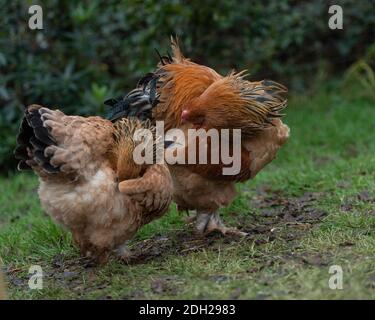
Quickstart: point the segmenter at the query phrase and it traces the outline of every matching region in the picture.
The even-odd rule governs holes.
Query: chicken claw
[[[196,222],[195,226],[199,233],[204,234],[208,234],[216,230],[221,232],[224,235],[237,235],[242,237],[247,235],[247,233],[241,231],[235,228],[230,228],[225,226],[217,212],[197,212],[196,218]]]
[[[129,262],[132,256],[132,252],[131,251],[127,245],[126,243],[116,249],[115,252],[119,259],[120,259],[125,262]]]

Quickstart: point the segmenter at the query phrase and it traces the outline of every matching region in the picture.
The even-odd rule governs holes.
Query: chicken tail
[[[48,128],[45,124],[42,116],[46,109],[38,105],[31,105],[26,108],[25,113],[20,126],[17,138],[17,146],[14,152],[15,158],[19,160],[18,167],[19,170],[24,170],[38,168],[49,174],[55,174],[60,172],[60,168],[50,164],[51,156],[46,154],[46,148],[53,145],[56,145],[56,141],[51,135]]]
[[[104,104],[110,107],[110,111],[107,117],[110,121],[114,122],[122,118],[135,117],[141,120],[152,119],[152,109],[158,105],[160,96],[158,90],[160,86],[159,80],[161,76],[160,68],[155,72],[148,73],[139,80],[136,88],[123,97],[109,99],[104,102]],[[178,38],[171,37],[171,42],[172,56],[168,51],[167,55],[162,56],[157,49],[156,51],[160,60],[159,67],[174,63],[180,63],[186,59],[183,55],[178,42]]]
[[[155,74],[148,74],[140,80],[136,89],[133,90],[122,98],[110,99],[105,101],[104,104],[110,107],[110,111],[107,117],[108,120],[115,122],[120,119],[125,118],[134,117],[143,120],[152,119],[152,110],[154,106],[156,106],[159,101],[156,89],[158,78]]]

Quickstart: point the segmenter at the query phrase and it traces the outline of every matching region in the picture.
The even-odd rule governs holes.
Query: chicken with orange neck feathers
[[[130,115],[148,118],[154,121],[164,121],[165,131],[176,127],[184,132],[187,143],[184,147],[187,155],[193,147],[188,139],[188,129],[216,129],[220,132],[224,129],[229,129],[233,137],[235,128],[241,130],[240,172],[230,175],[223,174],[223,168],[227,166],[221,161],[216,164],[177,164],[169,165],[174,184],[174,200],[181,210],[195,210],[196,229],[204,234],[218,229],[223,233],[246,234],[236,229],[226,227],[218,215],[218,210],[228,205],[236,197],[235,182],[250,180],[276,157],[277,152],[289,137],[289,128],[281,120],[281,111],[286,107],[287,101],[285,95],[287,89],[282,85],[270,80],[251,82],[245,79],[244,72],[237,73],[233,72],[224,77],[209,67],[197,64],[184,57],[176,41],[172,39],[173,56],[160,56],[160,62],[156,71],[147,75],[140,81],[139,86],[121,100],[112,103],[113,111],[110,118],[114,120]],[[206,140],[204,151],[209,153],[208,160],[212,155],[211,143]],[[228,149],[233,150],[233,142]],[[203,142],[197,138],[198,144]]]

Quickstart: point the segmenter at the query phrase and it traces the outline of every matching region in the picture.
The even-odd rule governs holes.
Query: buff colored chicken
[[[106,101],[113,108],[109,118],[113,121],[130,115],[145,119],[164,121],[165,131],[175,128],[182,129],[188,139],[187,129],[241,129],[240,171],[232,175],[224,175],[222,169],[226,167],[222,160],[217,164],[174,164],[169,166],[174,182],[174,200],[181,210],[196,209],[195,218],[197,230],[203,234],[219,229],[223,234],[230,233],[244,235],[245,233],[233,228],[226,227],[218,215],[218,209],[227,206],[236,196],[235,183],[254,178],[257,173],[275,158],[277,152],[289,137],[289,128],[279,119],[287,101],[284,97],[285,87],[275,82],[266,80],[255,82],[247,81],[243,72],[222,76],[209,67],[197,64],[184,57],[176,41],[172,39],[173,56],[160,56],[160,63],[156,71],[148,74],[139,82],[138,87],[121,99]],[[184,147],[187,154],[195,147],[189,141]],[[210,150],[210,142],[205,144],[205,151]],[[233,144],[229,149],[234,150]]]
[[[128,259],[129,251],[123,244],[134,236],[141,226],[161,216],[167,211],[172,195],[172,181],[168,168],[162,164],[136,164],[133,158],[133,152],[140,143],[133,140],[133,136],[137,129],[149,129],[154,133],[155,131],[150,122],[142,122],[137,119],[123,119],[113,125],[110,121],[97,117],[68,116],[58,110],[53,110],[37,105],[31,105],[26,110],[17,139],[18,145],[14,154],[20,161],[18,166],[19,170],[32,168],[39,177],[40,184],[38,191],[42,207],[52,218],[72,232],[73,238],[83,255],[91,257],[99,263],[105,262],[112,251],[116,251],[121,258]],[[153,139],[152,143],[156,143],[157,139]],[[154,144],[152,150],[157,150]]]

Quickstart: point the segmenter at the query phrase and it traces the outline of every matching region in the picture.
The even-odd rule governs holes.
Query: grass
[[[260,173],[255,180],[238,186],[240,194],[231,206],[221,211],[228,224],[236,225],[250,231],[250,237],[242,239],[226,238],[216,234],[203,239],[195,235],[191,227],[186,225],[174,207],[162,218],[144,227],[133,241],[133,249],[142,253],[136,263],[126,264],[113,260],[103,267],[87,267],[79,257],[77,249],[73,247],[70,234],[54,224],[41,209],[36,193],[38,183],[36,177],[25,174],[17,174],[11,178],[0,178],[0,252],[8,279],[10,297],[14,299],[73,299],[77,298],[98,299],[110,298],[137,299],[289,299],[375,299],[375,160],[374,156],[375,101],[352,92],[348,94],[337,87],[320,91],[310,97],[293,97],[285,121],[291,128],[291,138],[276,160]],[[43,290],[30,290],[28,286],[30,265],[40,265],[44,272]],[[331,265],[340,265],[343,271],[343,290],[333,290],[328,287]]]

